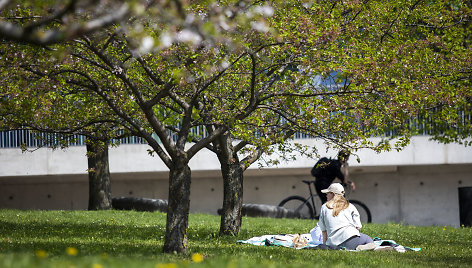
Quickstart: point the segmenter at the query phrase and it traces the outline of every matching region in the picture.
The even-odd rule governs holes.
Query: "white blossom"
[[[194,44],[198,44],[202,41],[202,37],[197,33],[188,29],[184,29],[177,34],[177,40],[181,42],[190,42]]]
[[[170,47],[172,45],[173,41],[173,37],[167,32],[166,32],[161,35],[161,45],[165,48]]]
[[[269,27],[262,21],[252,21],[250,24],[252,29],[253,29],[260,32],[264,32],[264,33],[269,31]]]
[[[139,49],[138,48],[139,53],[144,54],[145,54],[151,51],[151,50],[154,46],[154,39],[148,35],[141,40],[141,43]]]
[[[224,61],[221,63],[221,67],[224,69],[228,68],[230,66],[229,62],[225,60],[226,61]]]
[[[253,10],[254,12],[267,17],[272,16],[274,12],[273,8],[270,6],[256,6]]]
[[[228,31],[230,28],[231,27],[227,24],[226,19],[224,16],[220,15],[219,18],[219,24],[222,29]]]
[[[112,71],[113,74],[121,74],[123,73],[123,69],[121,67],[117,66],[116,65]]]

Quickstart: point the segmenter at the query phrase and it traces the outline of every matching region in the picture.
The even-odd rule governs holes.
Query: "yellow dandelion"
[[[191,257],[192,261],[197,263],[202,262],[204,258],[202,254],[197,253],[193,253]]]
[[[44,250],[36,250],[35,252],[35,256],[41,258],[46,258],[47,256],[47,252]]]
[[[66,249],[66,253],[71,256],[76,256],[78,253],[78,249],[77,249],[73,247],[67,247]]]
[[[95,262],[92,266],[92,268],[103,268],[103,265],[96,263]]]

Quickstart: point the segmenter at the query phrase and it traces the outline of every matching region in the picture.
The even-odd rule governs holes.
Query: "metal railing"
[[[33,148],[59,146],[63,145],[70,146],[84,146],[86,138],[80,135],[66,136],[58,134],[50,133],[33,132],[28,130],[14,130],[10,131],[0,131],[0,148]],[[417,135],[437,135],[445,131],[453,129],[460,132],[466,132],[470,127],[472,120],[472,111],[467,109],[457,111],[457,126],[450,126],[446,124],[432,120],[434,115],[418,116],[407,121],[405,125]],[[113,143],[126,144],[145,144],[147,143],[142,137],[130,136],[124,138],[111,140]],[[205,128],[201,126],[191,129],[191,134],[200,137],[205,137],[207,133]],[[388,137],[398,135],[396,128],[393,125],[392,128],[384,129],[378,132]],[[298,132],[294,134],[294,139],[311,139],[313,137],[304,133]],[[176,140],[176,135],[171,135],[174,140]]]
[[[69,135],[67,136],[51,133],[32,132],[28,130],[13,130],[11,131],[0,131],[0,148],[31,148],[48,147],[59,146],[62,144],[69,146],[81,146],[85,145],[86,137],[81,135]],[[133,136],[123,138],[111,140],[115,143],[117,142],[120,144],[144,144],[147,142],[145,140],[139,137]]]

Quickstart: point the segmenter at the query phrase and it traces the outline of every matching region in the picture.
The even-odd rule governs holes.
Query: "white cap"
[[[344,187],[339,183],[332,183],[327,189],[321,190],[322,193],[326,193],[330,192],[341,195],[344,195]]]

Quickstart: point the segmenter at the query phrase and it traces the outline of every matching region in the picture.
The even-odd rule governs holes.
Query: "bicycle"
[[[311,185],[314,184],[315,180],[302,180],[308,187],[310,194],[307,198],[298,195],[290,196],[282,200],[279,204],[279,206],[286,208],[295,212],[300,218],[307,219],[319,219],[319,213],[315,208],[321,208],[321,202],[316,191],[312,191]],[[356,207],[360,214],[361,221],[369,223],[372,222],[372,218],[371,213],[369,209],[365,204],[358,200],[348,199],[348,201]]]

